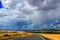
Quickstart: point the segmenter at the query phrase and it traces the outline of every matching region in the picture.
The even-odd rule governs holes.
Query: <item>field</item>
[[[15,38],[22,38],[23,37],[32,35],[32,33],[30,33],[19,31],[15,32],[17,31],[12,31],[0,30],[0,40],[5,40]]]
[[[60,40],[60,34],[54,34],[42,33],[32,33],[19,31],[12,31],[0,30],[0,40],[5,40],[15,38],[20,38],[33,35],[34,34],[40,35],[41,37],[41,35],[51,40]]]
[[[42,35],[45,37],[49,38],[51,40],[60,40],[60,34],[39,34]]]

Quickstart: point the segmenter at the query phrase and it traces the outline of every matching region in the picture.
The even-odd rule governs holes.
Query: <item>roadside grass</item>
[[[60,34],[38,34],[41,35],[49,39],[50,40],[60,40]]]
[[[33,35],[33,34],[37,34],[42,36],[47,40],[60,40],[60,31],[39,31],[33,32],[35,31],[29,32],[31,31],[27,32],[17,31],[10,31],[4,30],[0,30],[0,40],[5,40],[15,38],[20,38]]]
[[[19,31],[10,31],[0,30],[0,40],[5,40],[15,38],[22,38],[23,37],[32,35],[32,33],[30,33]]]

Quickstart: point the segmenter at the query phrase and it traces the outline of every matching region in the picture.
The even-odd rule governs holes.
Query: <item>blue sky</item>
[[[3,8],[2,2],[0,0],[0,8]]]
[[[57,29],[60,28],[60,0],[1,0],[0,3],[0,29],[16,29],[14,30],[20,29],[18,30],[23,29],[45,29],[50,28],[50,27],[55,29],[56,27]],[[55,25],[55,26],[52,24],[57,23],[59,24],[57,25]],[[51,27],[52,26],[54,27]]]

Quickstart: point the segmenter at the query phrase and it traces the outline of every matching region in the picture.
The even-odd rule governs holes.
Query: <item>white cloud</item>
[[[59,3],[57,8],[55,8],[57,4],[54,4],[56,1],[54,1],[52,2],[52,0],[45,0],[45,1],[44,0],[40,0],[40,1],[38,0],[35,1],[35,2],[32,3],[32,5],[34,5],[34,6],[38,6],[40,9],[44,9],[44,10],[36,10],[36,9],[39,9],[37,7],[34,7],[29,4],[28,4],[28,2],[24,0],[24,1],[23,0],[22,1],[21,0],[16,0],[14,1],[14,0],[11,0],[11,2],[10,1],[8,1],[2,4],[4,4],[4,6],[7,6],[9,9],[7,10],[3,8],[3,9],[0,10],[0,14],[1,14],[1,16],[5,16],[3,17],[4,20],[2,20],[2,17],[0,17],[0,20],[2,23],[6,23],[9,24],[10,20],[16,20],[16,21],[31,21],[33,23],[33,25],[30,25],[27,28],[30,28],[31,27],[31,28],[34,28],[34,27],[32,27],[34,25],[34,26],[37,26],[38,25],[40,27],[41,24],[46,21],[48,20],[57,20],[60,19],[60,8]],[[54,8],[54,9],[45,11],[45,8],[51,9],[50,8]],[[31,0],[31,1],[34,1],[34,0]],[[46,26],[45,24],[44,26]],[[41,2],[39,3],[39,2]],[[20,2],[21,1],[21,2]],[[36,2],[37,1],[37,2]],[[36,3],[35,2],[36,2]],[[37,2],[38,2],[38,3]],[[6,4],[5,3],[6,3]],[[35,4],[34,3],[35,3]],[[38,5],[39,5],[39,6]],[[7,15],[7,16],[6,16]]]

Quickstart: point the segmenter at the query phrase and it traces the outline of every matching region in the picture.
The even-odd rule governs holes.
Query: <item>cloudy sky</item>
[[[0,8],[0,29],[17,29],[15,30],[20,29],[18,30],[23,29],[45,29],[43,28],[47,29],[45,28],[50,28],[51,25],[52,27],[54,23],[58,22],[60,25],[60,0],[0,0],[2,4],[3,8]],[[60,28],[60,27],[55,25],[55,26],[51,28]]]

